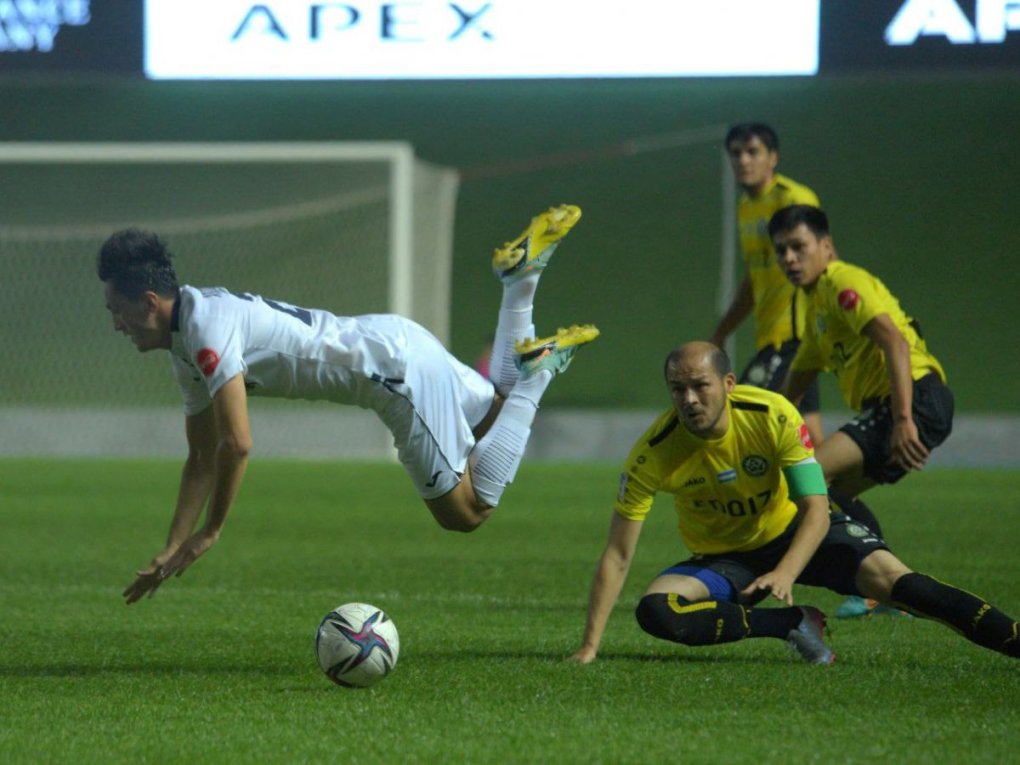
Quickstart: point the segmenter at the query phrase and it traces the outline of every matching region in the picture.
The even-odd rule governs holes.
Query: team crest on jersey
[[[815,320],[815,324],[816,330],[818,334],[825,334],[827,327],[823,317],[820,315],[816,315]]]
[[[758,477],[766,474],[769,467],[768,461],[763,457],[759,455],[748,455],[742,461],[742,467],[745,473],[754,477]]]
[[[852,289],[845,289],[838,294],[838,301],[841,308],[847,311],[851,311],[859,304],[860,300],[859,293]]]
[[[214,373],[220,361],[219,355],[213,350],[209,348],[203,348],[196,354],[196,363],[202,374],[208,377]]]
[[[809,449],[813,449],[813,443],[806,425],[802,423],[799,427],[798,434],[800,441],[805,448]]]

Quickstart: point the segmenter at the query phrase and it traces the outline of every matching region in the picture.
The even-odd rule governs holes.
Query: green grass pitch
[[[187,762],[554,763],[1015,762],[1020,741],[1020,663],[976,647],[934,622],[892,617],[831,625],[837,665],[819,668],[794,661],[780,641],[758,640],[695,650],[654,640],[639,631],[630,611],[651,576],[682,557],[670,504],[661,499],[646,525],[631,576],[608,630],[601,659],[589,667],[565,662],[581,635],[590,575],[604,543],[618,466],[606,464],[524,465],[494,518],[472,535],[446,533],[434,523],[395,464],[254,462],[218,547],[150,599],[126,608],[119,593],[160,545],[167,527],[179,471],[176,461],[5,461],[0,470],[0,762],[153,763]],[[1020,613],[1018,472],[941,469],[871,493],[893,548],[909,565],[983,595],[1013,615]],[[402,652],[393,675],[369,690],[335,688],[320,672],[313,656],[314,627],[329,608],[357,599],[386,608],[400,629]],[[835,594],[801,587],[797,598],[831,611],[840,600]]]

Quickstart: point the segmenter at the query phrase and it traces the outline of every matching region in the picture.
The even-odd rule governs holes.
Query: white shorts
[[[393,436],[399,459],[423,499],[435,499],[451,491],[459,482],[467,467],[468,456],[476,443],[472,431],[487,414],[494,400],[495,390],[492,383],[453,356],[430,334],[424,332],[415,339],[403,380],[386,383],[393,397],[378,413]]]

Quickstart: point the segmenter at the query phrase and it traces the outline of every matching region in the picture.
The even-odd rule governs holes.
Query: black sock
[[[1020,658],[1020,636],[1018,622],[977,596],[941,582],[923,574],[911,573],[898,578],[891,593],[893,601],[922,616],[943,622],[957,631],[972,642],[1015,658]]]
[[[750,630],[748,637],[773,637],[785,639],[791,630],[797,629],[804,615],[798,607],[780,607],[778,608],[758,608],[748,609],[747,613]]]
[[[829,492],[830,502],[838,510],[844,513],[858,523],[868,527],[876,535],[884,539],[880,523],[870,508],[857,497],[852,497],[838,489],[830,487]]]

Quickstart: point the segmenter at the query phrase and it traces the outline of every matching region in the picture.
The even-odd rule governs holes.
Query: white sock
[[[516,383],[519,373],[514,363],[514,346],[518,341],[535,337],[535,328],[533,322],[533,300],[540,274],[536,273],[504,287],[490,362],[490,376],[500,395],[507,396]]]
[[[472,482],[476,495],[490,507],[497,506],[506,487],[513,481],[530,437],[531,428],[540,399],[553,376],[548,370],[542,370],[527,379],[520,381],[509,394],[498,416],[489,431],[476,445],[469,460]]]

